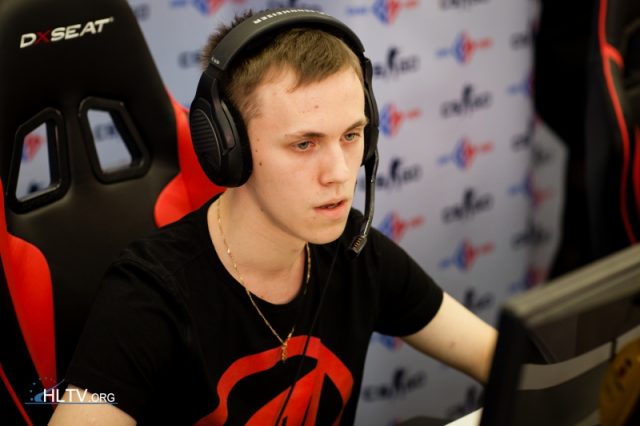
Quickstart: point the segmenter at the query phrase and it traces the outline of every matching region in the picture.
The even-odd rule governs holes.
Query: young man
[[[354,418],[368,342],[373,331],[402,337],[416,348],[484,382],[487,378],[497,333],[437,287],[402,249],[373,229],[364,248],[354,261],[343,254],[361,225],[363,215],[351,210],[357,175],[365,154],[365,134],[370,116],[361,60],[342,39],[313,25],[286,26],[236,54],[221,80],[222,91],[244,124],[252,169],[245,183],[230,188],[197,211],[126,249],[108,272],[67,376],[69,399],[86,391],[114,396],[115,404],[60,404],[51,424],[224,424],[351,424]],[[223,28],[205,50],[205,57],[215,63],[215,48],[231,30]],[[262,23],[260,17],[252,16],[252,22]]]

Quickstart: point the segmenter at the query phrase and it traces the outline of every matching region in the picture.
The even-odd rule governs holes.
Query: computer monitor
[[[516,296],[506,302],[501,311],[498,324],[499,338],[485,395],[481,426],[600,425],[599,410],[601,390],[604,376],[613,358],[627,345],[640,339],[640,245],[636,245],[559,278],[543,286]],[[635,381],[635,396],[623,389],[613,389],[623,397],[636,398],[640,381]],[[633,374],[637,377],[640,359],[636,356]],[[633,373],[628,371],[617,371],[619,375]],[[638,399],[632,401],[638,412]]]

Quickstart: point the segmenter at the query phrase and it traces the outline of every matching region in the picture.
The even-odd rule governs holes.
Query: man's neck
[[[303,278],[306,259],[305,242],[296,240],[278,230],[257,207],[249,205],[241,194],[232,189],[229,189],[209,207],[207,218],[209,233],[218,256],[229,273],[255,295],[269,302],[276,304],[286,303],[294,298],[298,292]]]

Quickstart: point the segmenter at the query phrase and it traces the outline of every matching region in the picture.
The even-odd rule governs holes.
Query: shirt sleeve
[[[399,246],[377,230],[372,229],[372,239],[375,263],[379,272],[380,298],[379,314],[375,328],[379,333],[396,336],[404,336],[412,334],[420,330],[429,323],[439,310],[443,297],[443,291],[419,265]]]
[[[73,358],[66,375],[65,382],[95,393],[112,393],[115,400],[115,405],[139,421],[146,406],[162,386],[163,377],[175,367],[175,360],[179,358],[184,327],[178,319],[175,296],[162,285],[158,276],[133,263],[120,262],[111,267],[101,285]]]

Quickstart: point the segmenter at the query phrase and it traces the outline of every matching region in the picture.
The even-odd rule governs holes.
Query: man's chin
[[[344,220],[331,226],[331,227],[318,234],[314,236],[314,238],[310,239],[309,242],[316,245],[322,245],[331,243],[335,241],[341,237],[344,232],[347,222],[346,217]]]

